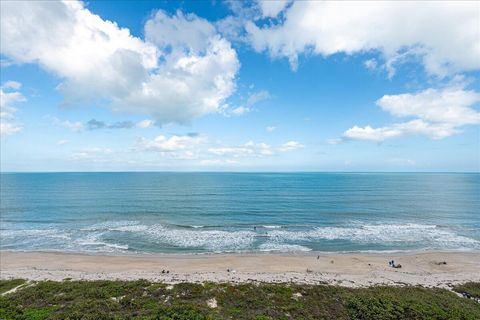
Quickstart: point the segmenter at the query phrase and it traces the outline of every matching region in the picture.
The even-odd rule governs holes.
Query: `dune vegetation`
[[[351,288],[321,285],[273,284],[258,283],[232,284],[205,283],[201,284],[185,283],[171,285],[140,280],[136,281],[74,281],[67,279],[61,282],[49,281],[31,282],[17,279],[0,281],[0,319],[196,319],[390,319],[480,319],[480,304],[473,299],[468,299],[444,289],[413,287],[389,287]],[[453,289],[462,292],[467,292],[474,298],[480,291],[480,283],[469,283]]]

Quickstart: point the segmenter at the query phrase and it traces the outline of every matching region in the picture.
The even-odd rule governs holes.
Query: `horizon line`
[[[160,170],[156,171],[150,170],[130,170],[126,171],[116,170],[118,171],[113,170],[111,171],[0,171],[0,174],[11,174],[34,173],[247,173],[277,173],[281,174],[288,173],[354,173],[404,173],[408,174],[415,173],[429,173],[458,174],[480,174],[480,171],[376,171],[372,170],[358,171],[338,171],[334,170],[330,171],[305,171],[301,170],[265,171],[254,170],[250,171],[230,171],[214,170],[210,171],[206,170],[202,171],[190,170]]]

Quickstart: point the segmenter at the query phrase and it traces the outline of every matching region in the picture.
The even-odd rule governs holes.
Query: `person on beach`
[[[390,262],[389,260],[389,266],[393,268],[402,268],[401,264],[396,265],[394,261],[395,260],[391,260]]]

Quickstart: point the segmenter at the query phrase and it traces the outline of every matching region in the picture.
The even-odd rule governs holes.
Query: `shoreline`
[[[22,278],[32,280],[62,280],[68,278],[79,280],[131,280],[142,279],[173,284],[183,282],[225,282],[234,283],[257,282],[313,284],[328,284],[352,287],[363,287],[377,285],[415,285],[448,288],[456,284],[472,281],[480,282],[480,274],[477,269],[480,264],[480,251],[437,251],[381,253],[356,252],[352,253],[311,252],[285,253],[276,252],[250,253],[153,254],[112,255],[42,251],[0,251],[0,279]],[[403,267],[398,269],[390,268],[387,261],[393,260]]]
[[[330,256],[361,255],[384,256],[393,255],[397,256],[431,254],[480,254],[480,249],[426,249],[392,250],[374,250],[330,251],[317,251],[313,250],[305,251],[300,250],[294,251],[268,250],[223,251],[193,252],[155,252],[133,251],[83,251],[56,249],[42,249],[38,250],[18,249],[0,249],[0,255],[5,254],[16,254],[20,253],[29,254],[51,254],[87,256],[124,257],[150,257],[156,258],[195,257],[235,256],[245,256],[249,255],[256,256],[266,256],[270,255],[281,256],[316,256],[321,255]]]

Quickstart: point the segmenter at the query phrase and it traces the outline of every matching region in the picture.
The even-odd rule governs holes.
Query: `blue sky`
[[[361,3],[270,1],[266,2],[176,1],[147,1],[37,2],[1,1],[1,171],[153,171],[160,170],[225,171],[480,171],[480,92],[480,6],[478,2],[375,2]]]

